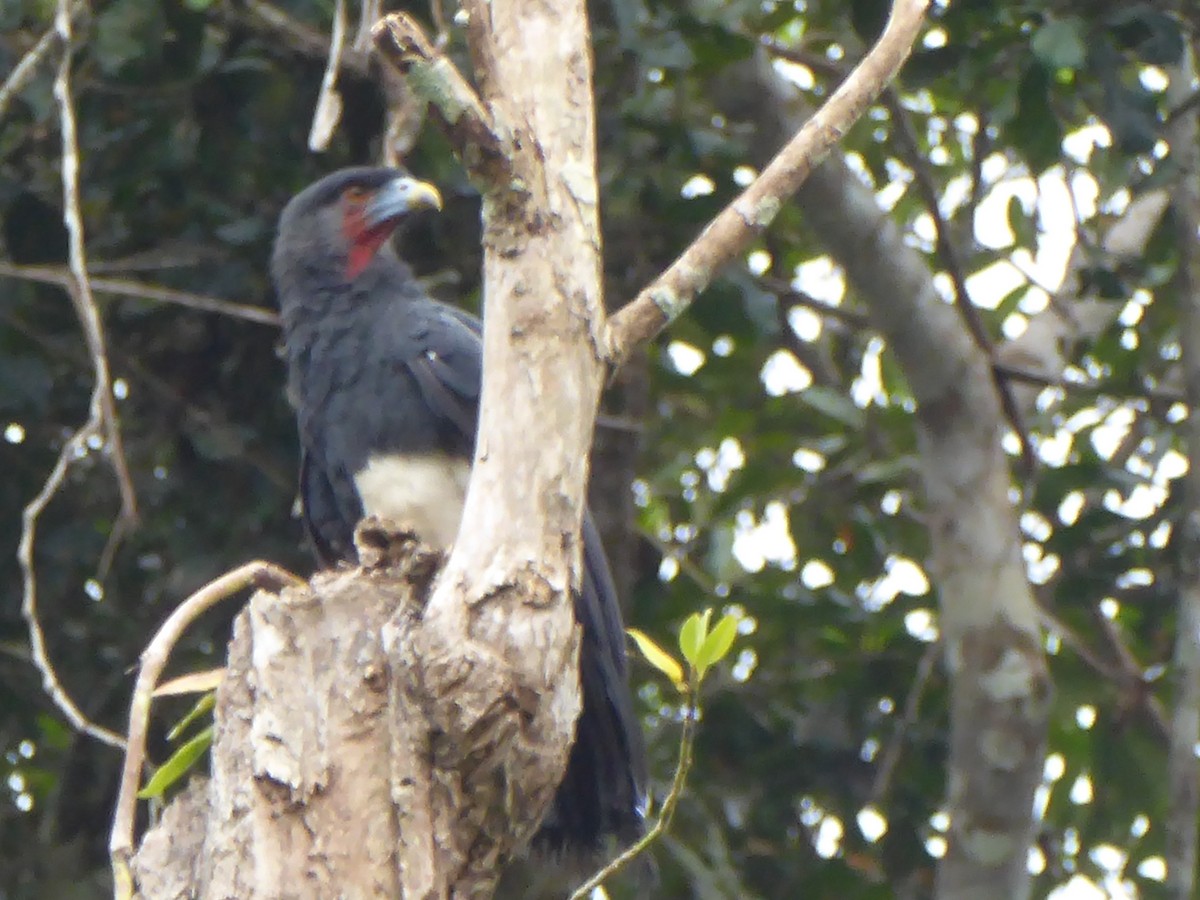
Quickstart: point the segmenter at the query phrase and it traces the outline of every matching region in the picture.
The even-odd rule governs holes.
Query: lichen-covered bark
[[[450,640],[489,649],[513,665],[512,680],[528,690],[529,725],[541,748],[561,747],[560,776],[580,708],[576,628],[568,592],[580,584],[580,528],[594,418],[603,376],[598,333],[603,324],[590,40],[583,0],[468,3],[469,34],[476,75],[490,122],[511,152],[511,182],[484,185],[484,379],[478,442],[459,538],[429,603],[426,619],[439,622],[436,633]],[[459,685],[464,709],[484,709],[506,694],[485,677]],[[467,717],[442,725],[468,735],[479,727]]]
[[[986,357],[973,342],[957,311],[938,296],[927,262],[905,242],[895,223],[880,209],[871,193],[835,155],[815,169],[796,197],[814,231],[844,271],[901,366],[916,400],[925,512],[929,523],[932,553],[929,568],[940,599],[940,625],[946,665],[951,677],[951,730],[947,774],[948,850],[938,869],[938,900],[1024,900],[1032,888],[1025,860],[1034,835],[1032,801],[1043,767],[1051,688],[1040,640],[1039,619],[1021,556],[1017,512],[1010,496],[1011,475],[1001,444],[1005,423]],[[808,111],[764,63],[754,76],[765,89],[759,101],[759,117],[787,134]]]
[[[1032,888],[1025,860],[1034,835],[1032,800],[1043,767],[1051,685],[1041,647],[1039,621],[1021,555],[1017,513],[1010,495],[1010,472],[1001,445],[1003,418],[988,367],[954,310],[936,295],[928,269],[841,161],[832,160],[816,171],[800,194],[834,255],[846,265],[847,274],[902,366],[917,402],[923,482],[932,553],[929,568],[940,598],[940,624],[947,668],[951,676],[951,732],[947,774],[948,850],[937,871],[939,900],[1022,900]],[[835,210],[854,213],[841,220],[829,214]]]
[[[526,666],[474,642],[451,645],[423,616],[423,603],[441,559],[405,537],[395,543],[382,530],[367,528],[366,568],[319,575],[307,587],[257,593],[236,621],[225,680],[219,690],[211,778],[198,780],[172,802],[159,824],[147,833],[133,863],[140,896],[148,898],[409,898],[490,897],[503,864],[536,828],[561,775],[566,755],[558,732],[538,725],[560,715],[544,707],[560,702],[548,685],[542,693],[508,674]],[[547,681],[563,682],[577,665],[575,641],[544,670]],[[471,705],[484,679],[496,698],[485,709]]]

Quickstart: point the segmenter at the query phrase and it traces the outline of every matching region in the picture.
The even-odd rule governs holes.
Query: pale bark
[[[1038,614],[1026,576],[1016,511],[1009,495],[1011,474],[1000,443],[1006,427],[990,370],[991,363],[972,340],[957,311],[939,297],[928,265],[840,158],[831,158],[814,171],[797,196],[814,233],[838,262],[903,369],[918,406],[917,421],[922,476],[932,552],[928,567],[940,598],[940,629],[951,682],[951,732],[947,772],[948,850],[938,869],[937,894],[940,900],[1020,900],[1030,895],[1031,883],[1025,860],[1034,835],[1031,802],[1042,771],[1049,711],[1050,683],[1041,646]],[[764,64],[760,80],[775,96],[774,114],[783,118],[785,131],[795,126],[789,112],[805,114],[793,92]]]
[[[1200,279],[1200,117],[1194,108],[1174,120],[1168,134],[1172,160],[1181,172],[1172,195],[1171,209],[1179,254],[1175,286],[1178,298],[1184,391],[1191,411],[1183,430],[1190,464],[1184,479],[1184,508],[1180,515],[1178,537],[1180,559],[1177,634],[1174,657],[1175,690],[1168,761],[1167,882],[1169,896],[1178,900],[1195,897],[1197,877],[1197,817],[1200,810],[1200,770],[1195,749],[1200,745],[1200,414]],[[1186,60],[1172,70],[1169,97],[1176,104],[1184,101],[1195,89],[1196,72],[1193,53],[1189,52]]]
[[[783,134],[792,134],[759,175],[730,205],[723,209],[673,263],[612,318],[606,336],[607,355],[615,365],[623,362],[633,348],[643,343],[684,312],[718,272],[767,228],[785,203],[890,82],[907,59],[924,20],[929,0],[893,0],[885,28],[874,46],[822,106]]]
[[[392,573],[352,571],[315,579],[310,590],[255,597],[231,648],[230,680],[222,689],[208,806],[199,895],[209,897],[374,897],[437,898],[489,896],[502,864],[533,834],[562,777],[579,710],[578,635],[568,591],[580,584],[580,526],[593,422],[602,379],[600,262],[589,36],[583,1],[477,3],[470,9],[472,46],[488,121],[501,134],[511,178],[485,192],[485,376],[477,451],[458,541],[422,611],[423,589],[409,595],[410,565]]]
[[[145,837],[132,863],[139,898],[398,898],[490,897],[503,864],[531,836],[560,778],[565,759],[561,737],[539,727],[548,701],[508,674],[521,666],[472,641],[452,646],[436,634],[421,609],[442,557],[370,524],[361,529],[363,568],[316,576],[309,585],[257,593],[236,620],[225,679],[218,692],[211,778],[189,786]],[[547,667],[550,677],[568,684],[576,666],[573,643]],[[462,688],[485,678],[495,685],[496,697]]]

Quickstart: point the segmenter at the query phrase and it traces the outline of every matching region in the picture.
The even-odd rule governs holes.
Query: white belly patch
[[[354,478],[366,514],[393,520],[397,524],[412,527],[424,542],[441,549],[449,548],[457,537],[470,470],[469,461],[440,454],[418,455],[377,455],[370,458],[367,465]]]

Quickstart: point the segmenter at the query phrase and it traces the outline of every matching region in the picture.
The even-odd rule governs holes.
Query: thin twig
[[[326,150],[341,117],[342,109],[342,99],[337,87],[337,82],[341,60],[346,43],[346,33],[347,17],[344,0],[336,0],[328,56],[308,140],[308,146],[311,152],[322,152]]]
[[[61,136],[61,166],[64,210],[63,214],[68,236],[68,265],[71,275],[68,291],[80,322],[93,365],[95,383],[91,405],[103,426],[106,452],[117,479],[121,502],[120,517],[132,522],[137,520],[137,500],[123,449],[113,395],[103,328],[92,293],[87,271],[84,232],[79,194],[79,149],[70,80],[70,72],[73,56],[72,5],[68,0],[59,0],[55,24],[63,45],[63,52],[53,90],[58,105]]]
[[[51,28],[29,49],[0,87],[0,120],[4,117],[11,102],[25,87],[30,81],[40,65],[57,45],[59,40],[59,34],[56,28]]]
[[[115,363],[119,365],[136,388],[143,387],[169,404],[182,410],[186,422],[205,430],[221,432],[238,429],[238,425],[219,413],[199,405],[180,392],[179,388],[163,378],[136,358],[113,347],[112,354]],[[84,355],[73,347],[68,348],[38,331],[23,319],[10,313],[0,312],[0,319],[48,353],[77,365]],[[250,445],[239,454],[239,460],[255,468],[276,487],[284,491],[294,490],[294,473],[286,470],[265,454]],[[96,568],[102,572],[105,566],[105,559],[103,554]]]
[[[201,615],[221,601],[237,594],[249,587],[277,591],[286,586],[303,586],[303,580],[274,564],[255,560],[219,577],[190,596],[173,611],[156,633],[141,655],[139,669],[131,699],[126,751],[109,844],[110,856],[118,898],[132,896],[133,881],[129,866],[134,844],[134,827],[138,786],[145,757],[145,746],[151,705],[155,689],[172,649],[189,626]]]
[[[277,326],[279,321],[277,313],[268,309],[224,300],[194,293],[128,279],[104,277],[89,275],[89,282],[94,292],[175,305],[198,311],[216,313],[263,325]],[[0,261],[0,277],[10,277],[60,286],[69,290],[73,276],[67,268],[49,266],[19,265]]]
[[[787,279],[771,276],[760,276],[758,280],[766,288],[777,295],[791,307],[801,307],[811,310],[819,315],[833,319],[842,323],[854,330],[871,329],[870,320],[865,314],[819,300],[806,292],[795,288]]]
[[[894,0],[887,25],[877,43],[827,101],[771,161],[756,180],[715,218],[672,265],[608,321],[607,354],[611,365],[619,366],[634,348],[650,338],[686,310],[715,274],[748,246],[773,220],[786,200],[794,194],[816,166],[875,99],[907,59],[924,19],[929,0]]]
[[[1146,680],[1144,668],[1125,643],[1118,624],[1107,617],[1097,608],[1092,611],[1092,617],[1109,644],[1120,670],[1119,685],[1134,695],[1132,706],[1144,709],[1157,736],[1166,741],[1170,741],[1171,729],[1169,718],[1160,701],[1150,693]]]
[[[70,267],[73,277],[68,289],[82,326],[94,368],[95,380],[87,419],[64,445],[41,490],[24,509],[17,555],[23,581],[22,614],[26,622],[33,659],[42,679],[44,690],[76,729],[111,746],[122,747],[124,742],[114,733],[90,721],[62,686],[47,651],[37,607],[37,583],[34,553],[37,523],[46,506],[61,487],[71,464],[87,455],[89,443],[95,438],[105,437],[122,495],[121,520],[136,517],[136,505],[117,430],[106,355],[99,318],[87,284],[82,225],[78,200],[78,150],[70,91],[70,69],[72,57],[72,7],[68,0],[59,0],[54,27],[64,48],[53,91],[59,105],[62,136],[62,170],[65,217],[70,243]]]
[[[28,50],[0,87],[0,120],[3,119],[11,102],[29,83],[38,67],[58,44],[62,37],[57,22]],[[70,5],[69,14],[73,19],[87,8],[85,0],[75,0]]]
[[[429,103],[436,123],[446,136],[471,177],[482,190],[511,187],[517,154],[510,141],[502,140],[489,112],[476,92],[439,47],[429,39],[415,19],[405,13],[392,13],[376,24],[373,31],[375,45],[381,56],[403,74],[414,94]]]
[[[430,13],[435,32],[434,45],[440,50],[444,50],[449,43],[450,33],[445,11],[442,0],[430,0]]]
[[[235,16],[238,21],[267,30],[286,47],[306,57],[318,59],[327,58],[328,41],[321,32],[301,22],[264,0],[245,0],[245,7],[252,16]],[[341,67],[363,78],[371,78],[369,55],[352,47],[346,49],[341,60]]]
[[[1119,684],[1127,679],[1121,667],[1112,665],[1101,657],[1086,641],[1082,636],[1049,610],[1044,602],[1039,602],[1038,609],[1041,627],[1047,632],[1055,636],[1078,656],[1082,662],[1106,680]]]
[[[372,29],[374,25],[382,16],[383,5],[382,0],[362,0],[358,26],[353,45],[355,50],[365,53],[369,53],[372,42]]]
[[[963,254],[952,237],[950,227],[942,213],[936,184],[920,150],[909,112],[904,107],[895,91],[890,88],[883,93],[883,102],[890,114],[895,127],[893,131],[902,155],[914,173],[915,184],[934,226],[936,253],[949,276],[954,293],[954,303],[977,346],[989,361],[995,359],[995,348],[978,309],[970,297]],[[1018,439],[1022,464],[1027,476],[1032,474],[1036,466],[1037,458],[1019,407],[1007,382],[993,366],[993,380],[1003,412]]]
[[[38,614],[36,572],[33,555],[38,518],[61,486],[72,463],[86,456],[88,439],[100,434],[100,419],[94,415],[78,429],[64,445],[41,490],[23,510],[21,535],[17,555],[23,582],[22,615],[26,623],[33,662],[41,676],[43,689],[76,730],[116,748],[124,748],[124,741],[118,734],[91,721],[76,704],[59,681],[54,667],[49,657]]]
[[[870,793],[872,804],[881,805],[889,790],[894,773],[906,741],[907,734],[917,721],[921,699],[934,669],[934,665],[943,646],[938,642],[933,642],[928,645],[917,663],[916,671],[907,695],[902,716],[896,724],[892,738],[880,759]]]
[[[934,226],[936,252],[951,281],[955,304],[973,340],[988,359],[995,359],[994,347],[978,309],[970,298],[963,255],[951,236],[951,230],[941,210],[937,187],[920,148],[910,115],[894,88],[888,87],[881,92],[881,102],[888,111],[894,125],[893,133],[902,158],[913,171],[915,185]],[[993,368],[993,378],[1003,412],[1018,439],[1022,463],[1026,472],[1031,474],[1036,464],[1036,458],[1019,408],[1009,386],[998,370]],[[762,41],[771,54],[781,59],[805,66],[828,75],[845,76],[845,70],[842,65],[803,48],[791,48],[771,37]]]
[[[699,719],[698,685],[693,678],[689,688],[689,698],[681,731],[678,761],[672,783],[655,823],[644,836],[594,874],[570,895],[569,900],[584,900],[607,879],[618,873],[666,832],[682,794],[691,765],[696,726]]]

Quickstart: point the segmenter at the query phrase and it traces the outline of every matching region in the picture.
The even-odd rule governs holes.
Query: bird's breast
[[[435,452],[416,454],[374,454],[355,476],[355,483],[366,515],[375,515],[413,528],[425,543],[441,549],[449,548],[457,537],[470,470],[469,459]]]

